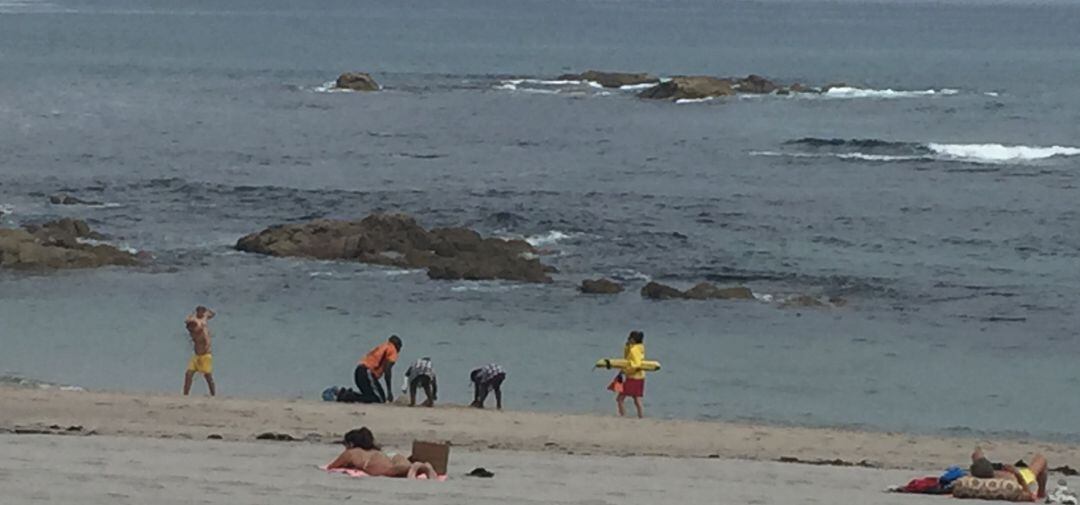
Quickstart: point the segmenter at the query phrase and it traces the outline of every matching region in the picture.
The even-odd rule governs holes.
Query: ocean
[[[976,4],[587,0],[416,2],[241,0],[194,1],[70,0],[0,0],[0,224],[12,226],[61,217],[82,217],[116,244],[155,254],[149,266],[40,274],[0,272],[0,381],[45,383],[114,390],[178,392],[190,350],[182,320],[197,303],[215,308],[215,377],[226,395],[315,398],[329,385],[350,385],[356,360],[393,332],[404,338],[403,365],[422,356],[433,357],[444,402],[469,402],[469,370],[493,361],[507,368],[507,408],[613,414],[609,372],[590,368],[595,359],[619,355],[629,330],[643,329],[649,356],[665,366],[647,379],[646,414],[651,416],[1079,442],[1077,293],[1080,286],[1077,186],[1080,169],[1080,7],[1064,4]],[[348,263],[258,257],[231,249],[237,238],[273,224],[365,216],[373,212],[406,212],[427,226],[465,225],[494,236],[526,238],[548,252],[543,261],[560,269],[550,285],[432,281],[424,273]],[[755,96],[686,103],[644,101],[628,91],[555,81],[558,75],[592,68],[659,74],[763,75],[782,83],[849,84],[822,95]],[[636,292],[650,279],[684,288],[701,281],[751,287],[756,302],[646,301]],[[374,93],[337,93],[327,84],[344,71],[369,71],[384,88]],[[844,298],[846,306],[826,309],[780,309],[780,299],[797,294]],[[598,275],[624,281],[628,291],[612,297],[580,295],[575,286]],[[53,206],[47,196],[61,191],[102,205]]]

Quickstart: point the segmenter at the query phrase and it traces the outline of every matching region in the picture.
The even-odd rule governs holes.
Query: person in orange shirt
[[[393,401],[392,388],[392,368],[398,359],[398,355],[402,347],[402,341],[397,335],[392,335],[387,341],[377,346],[361,359],[354,372],[354,380],[359,390],[361,403],[385,403]],[[379,377],[385,377],[386,390],[379,383]]]

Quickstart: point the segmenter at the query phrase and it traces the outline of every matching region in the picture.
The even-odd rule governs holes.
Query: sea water
[[[590,369],[597,358],[617,356],[630,329],[644,330],[649,356],[665,366],[648,378],[646,405],[651,416],[1078,440],[1077,297],[1079,272],[1080,70],[1080,9],[1067,4],[652,1],[470,0],[448,3],[252,0],[201,1],[23,0],[0,3],[0,219],[6,227],[61,217],[83,218],[117,245],[154,253],[150,266],[47,274],[0,273],[0,373],[10,382],[127,390],[178,391],[190,349],[182,319],[197,303],[214,307],[215,376],[223,394],[313,398],[326,386],[350,384],[355,362],[391,332],[404,338],[403,362],[433,357],[445,402],[467,402],[469,369],[494,361],[507,368],[506,403],[512,409],[609,413],[615,407],[605,387],[613,372]],[[560,269],[551,285],[430,281],[423,272],[346,263],[267,258],[232,251],[236,238],[270,225],[322,218],[357,218],[373,212],[407,212],[427,226],[465,225],[494,236],[526,238],[546,251],[543,261]],[[821,95],[755,96],[677,104],[639,100],[634,89],[606,89],[557,77],[590,68],[677,74],[763,75],[783,83],[846,84]],[[749,286],[759,299],[739,302],[645,302],[636,291],[650,279],[684,288],[700,281]],[[334,92],[326,83],[343,71],[369,71],[384,88],[378,93]],[[846,306],[827,309],[781,309],[780,300],[796,294],[844,298]],[[583,296],[574,289],[581,279],[612,277],[629,288],[618,296]],[[46,196],[62,191],[104,205],[52,207]]]

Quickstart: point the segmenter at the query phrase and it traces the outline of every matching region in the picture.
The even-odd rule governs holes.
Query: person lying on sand
[[[346,448],[335,460],[328,465],[326,469],[354,469],[362,471],[372,476],[401,477],[412,479],[417,478],[421,474],[426,475],[428,479],[436,479],[438,475],[430,463],[411,462],[406,458],[398,454],[387,456],[375,442],[372,432],[366,426],[356,430],[352,430],[345,435],[343,442]]]
[[[971,456],[972,462],[970,469],[971,475],[978,478],[997,478],[1014,480],[1031,493],[1033,501],[1046,497],[1047,474],[1048,462],[1042,454],[1033,454],[1030,463],[1019,462],[1015,465],[997,464],[991,462],[984,454],[980,447],[976,447]]]
[[[411,407],[416,405],[416,394],[418,389],[422,388],[425,392],[426,398],[422,405],[426,407],[433,407],[438,392],[436,375],[430,357],[423,357],[411,365],[405,373],[405,383],[403,386],[403,392],[408,391],[410,400],[409,405]]]

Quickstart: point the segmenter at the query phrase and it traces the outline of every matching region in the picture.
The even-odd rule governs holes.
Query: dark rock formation
[[[100,244],[95,245],[80,243],[79,239],[102,239],[101,235],[92,231],[83,220],[62,219],[40,225],[27,226],[23,229],[0,229],[0,268],[6,268],[30,270],[43,270],[77,268],[92,268],[110,265],[130,266],[138,263],[135,256],[110,245]]]
[[[613,281],[602,278],[597,279],[589,279],[583,280],[579,289],[582,293],[591,294],[616,294],[623,291],[623,286]]]
[[[734,88],[740,93],[767,94],[777,91],[780,87],[771,81],[759,75],[753,74],[745,78],[740,79],[734,84]]]
[[[525,241],[481,237],[477,232],[463,228],[445,228],[426,230],[411,217],[399,214],[374,214],[358,221],[318,220],[304,224],[275,226],[239,239],[235,248],[242,251],[278,256],[301,257],[329,260],[349,260],[405,268],[425,268],[432,279],[454,279],[481,280],[500,279],[528,282],[551,282],[545,268],[535,256],[537,251]]]
[[[341,89],[348,89],[356,91],[376,91],[381,88],[376,81],[367,73],[355,72],[348,72],[340,75],[336,81],[335,87]]]
[[[681,291],[675,288],[655,282],[649,282],[640,291],[642,297],[657,300],[680,299],[685,298],[685,294]]]
[[[679,100],[684,99],[697,99],[735,95],[736,91],[731,80],[707,76],[679,76],[642,91],[638,96],[642,98],[653,99]]]
[[[559,77],[559,80],[592,81],[597,83],[606,88],[617,88],[628,85],[635,85],[653,83],[658,83],[660,79],[655,76],[645,73],[636,73],[606,72],[593,70],[589,70],[580,74],[565,74]]]

